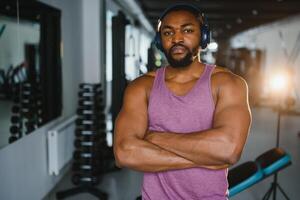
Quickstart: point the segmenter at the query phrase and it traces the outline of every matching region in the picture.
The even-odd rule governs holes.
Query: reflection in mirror
[[[61,112],[61,82],[60,39],[60,11],[41,3],[33,1],[18,1],[16,2],[1,0],[0,5],[0,112],[0,148],[15,141],[25,135],[30,133],[50,120],[59,116]]]
[[[17,21],[14,19],[0,15],[0,24],[1,28],[0,43],[0,56],[0,128],[1,135],[0,142],[0,147],[6,144],[7,141],[12,142],[16,140],[22,136],[22,133],[29,133],[36,129],[40,122],[42,122],[39,113],[42,110],[34,103],[41,103],[37,92],[39,88],[32,88],[39,85],[38,76],[39,78],[38,48],[40,37],[40,25],[37,23],[23,20]]]

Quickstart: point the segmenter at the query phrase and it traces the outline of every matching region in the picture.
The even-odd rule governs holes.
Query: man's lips
[[[181,54],[185,52],[187,50],[186,47],[185,47],[181,45],[175,45],[177,46],[173,46],[171,49],[171,53],[174,54]]]

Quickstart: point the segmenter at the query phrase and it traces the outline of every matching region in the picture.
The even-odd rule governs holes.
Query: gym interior
[[[300,96],[300,0],[255,0],[249,1],[193,0],[185,1],[161,0],[0,0],[0,200],[30,200],[81,199],[136,200],[141,194],[142,173],[128,169],[120,169],[115,165],[112,147],[113,143],[114,122],[122,104],[123,93],[128,83],[141,75],[167,64],[165,57],[155,46],[153,42],[158,18],[165,9],[174,2],[187,2],[198,6],[205,15],[210,28],[210,44],[200,52],[202,62],[225,67],[244,78],[248,82],[249,92],[249,101],[253,118],[251,127],[243,153],[239,161],[228,169],[229,199],[238,200],[272,199],[299,199],[300,191]]]

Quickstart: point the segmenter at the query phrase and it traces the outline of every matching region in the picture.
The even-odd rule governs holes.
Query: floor
[[[108,200],[135,200],[140,194],[140,187],[142,180],[142,175],[141,173],[126,169],[122,169],[122,170],[114,172],[109,173],[103,176],[101,183],[96,187],[100,190],[106,192],[109,196]],[[56,200],[56,192],[66,190],[74,187],[71,182],[71,173],[68,173],[63,179],[49,195],[42,200]],[[98,200],[98,198],[87,193],[84,193],[73,196],[69,196],[71,197],[65,199],[74,200]]]
[[[279,183],[289,196],[291,200],[299,199],[300,193],[299,187],[300,183],[300,175],[299,171],[300,167],[300,116],[283,116],[281,121],[280,138],[280,146],[291,155],[293,164],[279,173]],[[253,115],[253,121],[252,126],[241,160],[236,165],[249,160],[254,160],[259,155],[275,146],[276,142],[276,134],[277,116],[275,112],[270,109],[264,108],[258,108],[256,109],[252,109]],[[140,193],[140,187],[142,179],[142,173],[137,172],[126,169],[122,169],[122,170],[106,174],[98,187],[109,194],[109,200],[134,200]],[[256,200],[261,199],[265,193],[269,188],[273,178],[270,177],[231,198],[234,200]],[[63,190],[74,187],[73,186],[70,181],[70,176],[69,172],[56,187],[44,200],[55,200],[55,192]],[[98,199],[88,194],[81,194],[66,199],[75,200],[91,200]],[[277,200],[284,199],[282,195],[278,194]]]

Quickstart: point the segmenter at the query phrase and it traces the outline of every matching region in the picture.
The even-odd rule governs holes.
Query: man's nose
[[[180,32],[175,32],[172,39],[172,42],[176,44],[176,43],[180,43],[184,41],[183,34]]]

